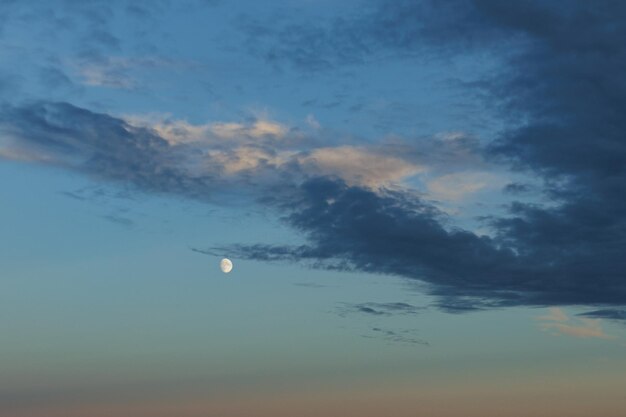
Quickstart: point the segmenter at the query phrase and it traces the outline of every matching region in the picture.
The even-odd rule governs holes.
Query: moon
[[[220,269],[225,273],[229,273],[233,269],[233,265],[232,261],[226,258],[225,258],[220,261]]]

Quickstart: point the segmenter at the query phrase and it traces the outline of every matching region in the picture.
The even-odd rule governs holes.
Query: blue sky
[[[58,1],[0,2],[0,324],[0,414],[13,417],[98,416],[375,415],[490,416],[623,414],[625,288],[623,255],[626,234],[623,66],[626,60],[621,44],[626,8],[612,2],[513,2],[508,9],[496,1],[362,1],[289,0],[260,3],[213,1]],[[233,273],[221,274],[218,261],[226,255],[234,261]]]

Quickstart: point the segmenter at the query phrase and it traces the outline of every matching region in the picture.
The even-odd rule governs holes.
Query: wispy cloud
[[[74,68],[77,74],[79,82],[88,86],[103,87],[128,90],[138,88],[141,84],[142,77],[146,71],[169,68],[173,68],[182,65],[161,58],[147,57],[142,58],[122,56],[99,56],[97,57],[91,57],[73,62],[70,66]]]
[[[80,78],[82,83],[89,86],[107,87],[125,89],[130,89],[136,86],[136,82],[127,71],[131,68],[131,64],[128,59],[120,58],[110,58],[103,62],[91,62],[81,65],[79,69]]]
[[[384,149],[371,148],[352,146],[341,146],[339,147],[327,147],[315,149],[304,156],[298,158],[301,165],[307,170],[314,174],[322,176],[326,175],[336,176],[353,185],[364,185],[369,187],[376,188],[386,185],[396,184],[407,178],[425,170],[425,167],[397,156],[386,154]]]
[[[396,343],[414,345],[430,346],[430,343],[418,337],[416,331],[411,329],[396,330],[378,327],[371,327],[370,333],[363,335],[363,337],[381,339],[389,342]]]
[[[391,302],[387,303],[371,302],[366,302],[364,303],[343,303],[338,309],[339,315],[345,315],[355,313],[359,313],[367,315],[379,316],[406,315],[417,314],[425,309],[421,307],[402,302]]]
[[[427,188],[433,198],[448,201],[457,201],[462,200],[473,194],[486,189],[493,189],[500,188],[506,180],[492,173],[486,172],[459,172],[447,174],[434,178],[427,183]]]
[[[326,285],[313,282],[297,282],[292,285],[305,288],[316,288],[314,289],[323,288],[327,288],[328,286]]]
[[[134,221],[132,219],[114,214],[107,214],[109,215],[104,215],[100,217],[112,223],[122,226],[127,227],[131,227],[134,225]]]
[[[542,330],[550,332],[555,335],[565,335],[580,338],[589,338],[612,339],[616,338],[605,333],[602,327],[600,319],[580,318],[571,318],[560,308],[551,308],[547,315],[536,317],[541,322],[540,326]]]
[[[247,136],[252,138],[271,137],[279,139],[285,136],[289,128],[281,124],[270,120],[262,119],[255,119],[251,124],[231,123],[215,123],[211,125],[211,131],[219,137],[228,138],[238,138]]]
[[[225,174],[254,175],[259,178],[273,170],[285,171],[302,178],[308,176],[326,176],[339,178],[349,184],[363,186],[374,189],[402,184],[405,180],[413,176],[436,170],[438,166],[450,166],[451,159],[458,157],[459,145],[447,145],[440,138],[434,139],[441,147],[429,145],[422,153],[430,152],[430,159],[416,155],[415,148],[406,144],[375,143],[367,145],[330,144],[316,136],[319,126],[311,126],[308,117],[304,129],[264,117],[255,117],[243,122],[229,122],[215,121],[202,124],[193,124],[183,120],[172,119],[166,115],[131,115],[123,117],[130,125],[151,129],[172,145],[186,144],[206,153],[212,164],[222,166]],[[444,155],[448,158],[442,162],[434,160]]]
[[[197,145],[208,144],[216,145],[220,142],[227,145],[246,144],[277,141],[285,137],[289,131],[289,127],[277,121],[261,117],[257,117],[241,122],[230,122],[218,121],[201,124],[192,124],[185,120],[172,118],[168,115],[155,114],[127,115],[122,116],[125,121],[134,126],[154,129],[159,135],[172,144],[188,143]],[[294,139],[293,134],[290,139]]]
[[[361,335],[365,338],[379,339],[393,343],[430,346],[428,342],[420,338],[416,329],[396,328],[399,326],[393,324],[395,316],[417,315],[422,312],[425,308],[402,302],[365,302],[363,303],[343,303],[336,309],[336,313],[341,317],[345,317],[354,315],[370,322],[368,333]]]

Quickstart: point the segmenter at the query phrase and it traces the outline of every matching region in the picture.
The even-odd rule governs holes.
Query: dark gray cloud
[[[605,319],[621,321],[626,321],[626,310],[622,309],[601,309],[599,310],[595,310],[579,314],[579,316],[587,317],[592,318]]]
[[[503,189],[504,192],[510,194],[519,194],[528,192],[531,188],[528,184],[516,183],[508,183]]]
[[[367,315],[380,316],[403,315],[416,314],[424,309],[423,308],[402,302],[379,303],[377,302],[368,302],[364,303],[354,303],[356,304],[346,303],[339,308],[339,313],[342,315],[353,313],[362,313]]]
[[[431,284],[430,293],[440,296],[443,308],[456,311],[512,305],[529,305],[615,303],[623,302],[626,295],[622,272],[626,266],[623,260],[615,259],[609,267],[604,264],[607,256],[599,254],[592,264],[581,266],[578,253],[553,253],[549,256],[533,251],[522,251],[516,245],[527,245],[522,237],[512,235],[507,239],[480,237],[468,231],[444,228],[442,214],[414,197],[397,192],[382,194],[356,187],[351,187],[334,180],[321,178],[308,181],[301,186],[298,193],[288,200],[275,203],[288,214],[284,220],[308,238],[308,244],[293,247],[270,245],[242,245],[226,248],[215,248],[214,252],[228,250],[233,256],[261,260],[284,260],[308,262],[315,267],[395,275],[423,281]],[[581,250],[587,248],[581,242]]]
[[[135,127],[118,118],[80,108],[67,103],[37,102],[21,106],[3,105],[0,109],[0,131],[7,140],[17,142],[17,149],[20,154],[19,159],[29,159],[78,171],[96,178],[131,185],[144,191],[160,193],[170,193],[195,198],[208,198],[211,193],[211,178],[206,176],[192,176],[181,170],[180,154],[163,139],[149,129]]]
[[[496,141],[485,151],[488,157],[541,176],[553,204],[548,207],[518,202],[510,205],[509,216],[491,220],[497,235],[490,239],[459,230],[448,230],[441,225],[439,216],[420,203],[410,202],[397,195],[378,195],[330,181],[315,181],[302,186],[299,202],[285,220],[308,236],[310,244],[293,248],[270,246],[240,247],[240,254],[260,259],[314,259],[320,266],[397,275],[431,282],[433,291],[449,309],[458,311],[514,304],[623,304],[626,300],[626,162],[626,88],[623,75],[626,69],[626,3],[611,1],[588,2],[575,0],[567,2],[522,1],[506,3],[494,0],[461,0],[449,2],[377,1],[358,16],[349,19],[317,23],[306,27],[290,26],[263,33],[268,58],[288,61],[299,67],[313,69],[358,62],[377,53],[399,56],[426,49],[449,55],[464,49],[488,51],[502,56],[502,71],[484,79],[480,87],[488,92],[489,105],[499,111],[506,126]]]
[[[626,285],[626,263],[623,255],[626,250],[626,187],[626,86],[622,74],[626,66],[626,53],[620,40],[626,38],[626,3],[603,1],[595,3],[572,1],[565,5],[561,3],[526,2],[527,13],[514,16],[515,9],[508,11],[486,2],[481,4],[496,24],[527,36],[530,43],[507,68],[507,73],[493,83],[493,92],[507,114],[525,123],[514,123],[490,149],[491,155],[504,158],[518,167],[540,173],[546,181],[547,190],[558,205],[552,209],[517,203],[511,206],[511,218],[494,221],[502,237],[515,245],[518,254],[563,276],[563,282],[571,288],[579,287],[583,300],[598,297],[599,301],[611,304],[623,304]]]
[[[506,111],[527,122],[509,129],[491,148],[492,155],[505,158],[523,169],[533,170],[543,175],[547,182],[549,192],[559,205],[551,210],[519,203],[511,207],[511,218],[498,220],[496,224],[503,236],[515,240],[519,252],[553,263],[562,260],[568,265],[573,276],[587,275],[599,288],[606,280],[623,281],[624,271],[623,255],[626,242],[626,153],[626,120],[622,117],[626,109],[626,85],[621,74],[626,67],[626,54],[619,39],[626,37],[626,5],[618,2],[601,2],[593,5],[585,2],[573,2],[573,7],[558,13],[545,13],[552,25],[543,28],[532,22],[520,21],[517,26],[533,38],[533,46],[518,60],[508,76],[493,84]]]

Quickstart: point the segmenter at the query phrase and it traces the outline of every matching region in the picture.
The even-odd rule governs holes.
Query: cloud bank
[[[306,30],[296,30],[296,26],[278,26],[261,34],[258,47],[270,60],[288,62],[297,69],[315,71],[343,65],[359,65],[382,54],[404,56],[430,51],[441,55],[480,50],[502,56],[503,70],[481,84],[492,106],[499,110],[506,126],[484,155],[542,178],[551,203],[547,206],[517,202],[510,205],[508,216],[490,218],[497,235],[489,240],[461,230],[445,230],[437,214],[423,205],[392,195],[371,194],[366,190],[323,180],[306,183],[300,190],[299,207],[286,217],[288,222],[307,235],[311,244],[295,248],[268,246],[241,247],[238,253],[259,259],[312,259],[330,267],[398,275],[433,283],[432,291],[457,308],[518,304],[596,304],[619,305],[626,303],[626,199],[626,118],[626,85],[623,81],[626,56],[621,40],[626,36],[626,6],[618,2],[553,2],[529,1],[510,4],[488,0],[441,2],[379,1],[355,18],[304,25]],[[249,25],[250,33],[259,33],[257,26]]]
[[[476,50],[501,56],[502,71],[486,77],[480,86],[488,102],[500,115],[504,126],[490,144],[484,147],[469,137],[416,139],[355,145],[326,140],[318,122],[310,133],[266,118],[194,125],[181,121],[141,121],[94,112],[67,103],[42,101],[23,104],[4,104],[0,109],[0,157],[50,165],[83,173],[95,179],[130,185],[142,191],[210,201],[218,190],[235,190],[268,206],[304,237],[300,246],[260,243],[226,248],[236,256],[252,259],[303,262],[315,267],[392,275],[423,282],[445,310],[458,312],[513,305],[558,305],[577,304],[599,306],[597,311],[618,311],[626,302],[626,119],[626,85],[623,80],[626,58],[621,39],[626,38],[626,4],[608,1],[571,3],[530,1],[508,4],[487,0],[458,0],[450,2],[377,1],[354,18],[298,26],[258,32],[258,22],[249,24],[245,30],[261,33],[258,48],[269,60],[291,62],[296,70],[317,71],[330,67],[359,64],[382,54],[394,59],[413,59],[424,50],[450,56]],[[493,179],[482,173],[492,163],[541,177],[548,204],[509,203],[507,215],[484,213],[492,233],[486,236],[456,227],[430,200],[434,196],[455,201],[486,187]],[[423,175],[432,196],[408,187],[405,180]],[[508,190],[514,199],[525,187],[515,186]]]

